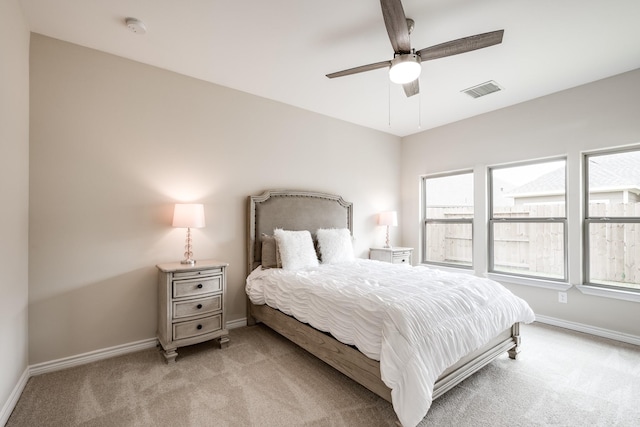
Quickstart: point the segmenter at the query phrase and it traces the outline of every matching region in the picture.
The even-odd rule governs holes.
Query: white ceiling
[[[500,29],[505,29],[503,44],[455,56],[422,63],[421,95],[406,99],[400,86],[389,83],[385,69],[329,80],[325,74],[357,66],[391,59],[393,55],[377,0],[79,0],[20,0],[27,22],[33,32],[103,51],[396,135],[404,136],[634,69],[640,68],[640,0],[403,0],[405,15],[417,22],[410,39],[416,50],[454,39]],[[493,79],[505,90],[474,100],[459,91]],[[138,35],[129,31],[124,23],[125,17],[135,17],[146,23],[147,35]]]

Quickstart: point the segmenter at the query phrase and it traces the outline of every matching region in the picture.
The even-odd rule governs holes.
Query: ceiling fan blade
[[[380,0],[384,21],[390,41],[395,53],[411,53],[411,47],[408,27],[406,17],[400,0]]]
[[[504,30],[495,31],[471,36],[447,42],[423,49],[417,52],[420,56],[422,61],[426,61],[459,54],[487,47],[501,43],[502,41]]]
[[[405,93],[407,97],[410,97],[415,95],[419,93],[419,79],[415,79],[414,81],[404,84],[403,87]]]
[[[380,62],[374,63],[340,71],[325,75],[329,78],[333,78],[345,76],[359,73],[391,66],[391,61],[384,61]]]

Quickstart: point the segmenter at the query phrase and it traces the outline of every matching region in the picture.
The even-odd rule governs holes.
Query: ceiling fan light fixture
[[[419,77],[421,72],[420,57],[416,54],[410,53],[412,54],[403,54],[395,56],[391,62],[391,66],[389,70],[389,77],[392,82],[398,84],[405,84],[414,81]]]

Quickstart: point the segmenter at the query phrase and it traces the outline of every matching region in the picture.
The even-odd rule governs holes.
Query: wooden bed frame
[[[282,190],[269,190],[260,195],[249,197],[248,216],[247,251],[248,258],[247,275],[261,263],[261,234],[272,235],[275,228],[281,228],[289,230],[309,230],[313,236],[318,228],[347,228],[353,232],[353,208],[351,203],[345,201],[339,196],[317,192]],[[391,392],[381,379],[379,362],[365,356],[354,347],[342,343],[331,336],[266,305],[254,305],[247,298],[248,324],[263,323],[352,379],[391,403]],[[443,372],[436,381],[433,392],[434,400],[486,365],[506,351],[513,360],[517,358],[520,344],[519,323],[517,323],[479,349],[464,357]]]

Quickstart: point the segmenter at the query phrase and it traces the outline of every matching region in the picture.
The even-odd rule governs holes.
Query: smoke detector
[[[124,19],[127,27],[131,32],[142,35],[146,34],[146,27],[144,23],[138,19],[129,17],[129,18]]]

